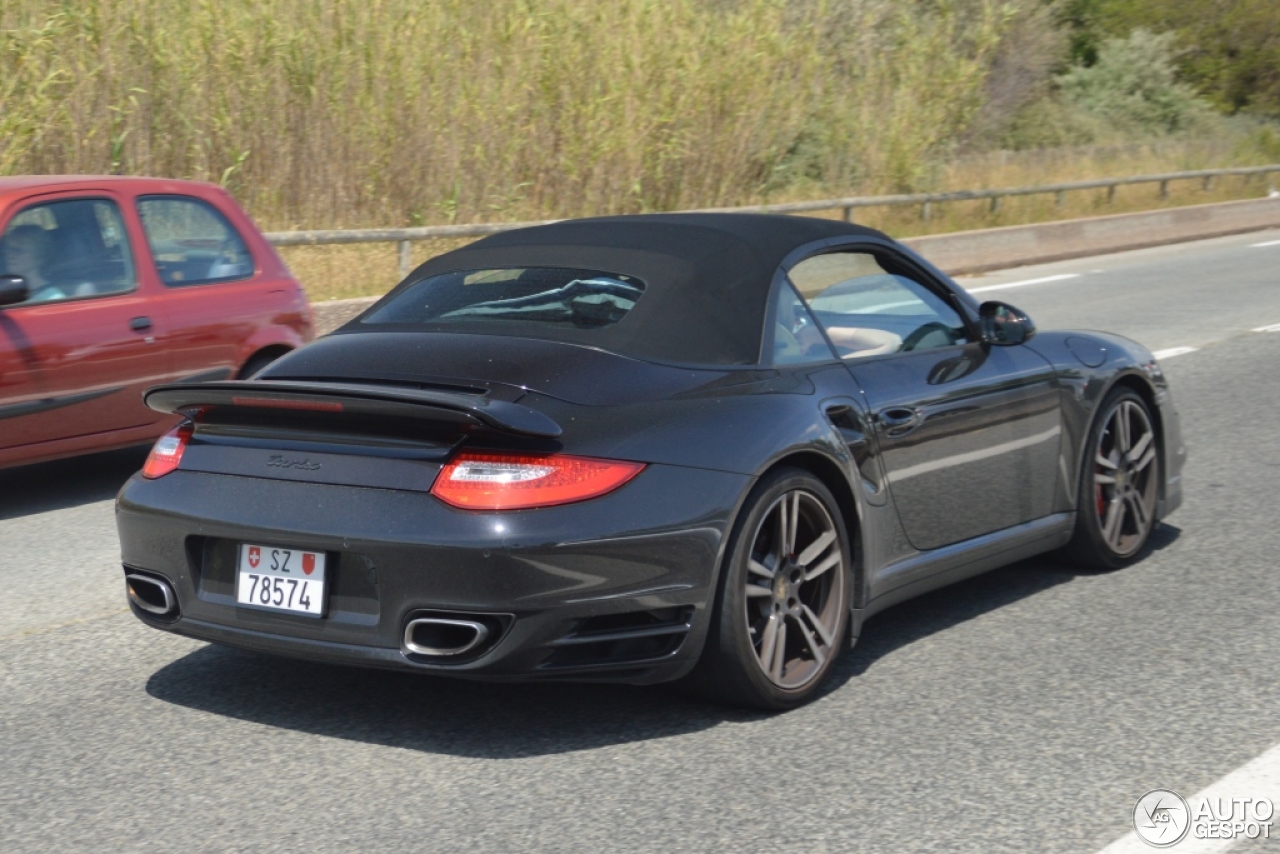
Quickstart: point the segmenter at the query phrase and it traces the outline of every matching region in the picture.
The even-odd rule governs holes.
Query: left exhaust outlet
[[[167,617],[177,615],[177,600],[175,592],[169,583],[154,577],[131,573],[126,575],[126,585],[129,601],[142,610],[158,616]]]

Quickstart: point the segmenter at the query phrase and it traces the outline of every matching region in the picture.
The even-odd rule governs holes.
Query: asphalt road
[[[1280,246],[1276,232],[1003,272],[965,281],[971,289],[1053,278],[980,294],[1024,307],[1042,327],[1104,328],[1131,335],[1155,349],[1199,348],[1165,360],[1192,456],[1185,474],[1186,505],[1158,530],[1144,560],[1116,574],[1083,574],[1045,559],[1027,561],[892,609],[871,621],[824,696],[803,709],[771,717],[697,704],[660,689],[578,686],[489,686],[307,664],[218,648],[146,629],[125,611],[110,497],[142,456],[127,452],[0,473],[0,852],[143,851],[834,851],[1094,852],[1127,833],[1136,797],[1155,787],[1197,792],[1280,742],[1280,587],[1276,484],[1280,476],[1280,334],[1249,331],[1280,322]]]

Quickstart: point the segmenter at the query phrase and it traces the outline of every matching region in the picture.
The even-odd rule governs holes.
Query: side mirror
[[[0,275],[0,306],[5,306],[23,302],[29,298],[30,293],[28,284],[25,278],[20,275]]]
[[[979,309],[981,334],[984,342],[1000,346],[1009,346],[1023,343],[1035,335],[1035,326],[1029,316],[1012,305],[997,301],[983,302]]]

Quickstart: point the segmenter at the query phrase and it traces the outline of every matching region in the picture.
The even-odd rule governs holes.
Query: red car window
[[[159,276],[166,286],[184,286],[245,279],[253,275],[254,263],[244,240],[222,214],[205,202],[190,197],[174,196],[149,196],[139,199],[138,208]]]
[[[114,202],[104,199],[75,199],[34,205],[19,212],[8,225],[0,242],[0,273],[20,275],[26,279],[30,290],[29,304],[133,291],[136,287],[135,268],[120,213]]]

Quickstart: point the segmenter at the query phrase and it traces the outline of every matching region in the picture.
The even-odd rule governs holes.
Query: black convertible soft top
[[[655,214],[574,220],[500,233],[428,260],[370,310],[344,328],[344,332],[369,332],[375,327],[363,321],[413,283],[443,273],[501,268],[540,267],[583,268],[633,276],[645,282],[644,294],[620,322],[603,328],[580,329],[531,324],[506,324],[501,334],[585,344],[642,360],[689,365],[748,365],[757,363],[771,281],[784,258],[800,245],[831,238],[858,236],[884,237],[877,231],[847,223],[808,217],[749,214]],[[462,330],[455,324],[436,330],[433,323],[419,323],[411,328],[427,331],[469,331],[493,333],[493,327]]]

